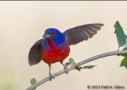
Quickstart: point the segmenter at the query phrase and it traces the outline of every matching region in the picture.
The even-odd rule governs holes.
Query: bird
[[[30,49],[28,57],[28,61],[30,66],[37,64],[42,60],[47,64],[48,64],[49,68],[49,79],[50,81],[55,78],[54,77],[51,73],[51,64],[53,64],[57,62],[59,62],[63,65],[64,69],[64,72],[68,74],[68,69],[63,63],[64,60],[69,56],[70,50],[70,46],[72,45],[76,45],[81,42],[83,41],[87,41],[88,39],[93,37],[97,32],[98,31],[99,31],[104,24],[100,23],[94,23],[92,24],[87,24],[76,26],[72,28],[68,29],[63,32],[60,32],[58,29],[54,28],[47,28],[45,31],[43,36],[42,37],[42,38],[35,42],[35,43]]]

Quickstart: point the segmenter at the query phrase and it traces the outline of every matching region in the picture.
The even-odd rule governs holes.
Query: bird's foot
[[[76,69],[80,71],[81,69],[82,68],[76,65],[75,68]]]
[[[67,67],[64,67],[64,72],[68,74],[69,71]]]
[[[54,80],[54,76],[50,73],[49,74],[49,80],[51,81],[53,77]]]

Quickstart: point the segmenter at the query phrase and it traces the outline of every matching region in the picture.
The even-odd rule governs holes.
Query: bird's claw
[[[69,71],[67,67],[64,67],[64,72],[68,74]]]
[[[49,74],[49,80],[51,81],[53,77],[54,80],[54,76],[50,73]]]

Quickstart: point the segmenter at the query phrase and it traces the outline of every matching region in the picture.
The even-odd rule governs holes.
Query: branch
[[[92,57],[82,61],[78,63],[77,62],[77,66],[80,66],[87,63],[95,60],[101,58],[114,55],[124,54],[127,53],[127,50],[123,50],[125,51],[114,51],[105,53],[95,56]],[[49,81],[49,77],[47,77],[34,84],[25,90],[35,90],[33,89],[40,85],[48,81]],[[54,74],[52,75],[55,77],[60,76],[58,75],[64,74],[64,70],[60,70],[62,71],[57,72]],[[70,66],[68,69],[70,71],[75,69],[71,69],[71,67]]]

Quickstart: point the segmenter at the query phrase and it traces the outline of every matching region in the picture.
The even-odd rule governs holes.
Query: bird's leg
[[[54,79],[53,75],[51,73],[51,64],[48,64],[49,68],[49,79],[51,82],[52,78]]]
[[[64,62],[59,62],[64,66],[64,72],[68,74],[69,71],[67,67],[65,67],[66,66],[62,63]]]

